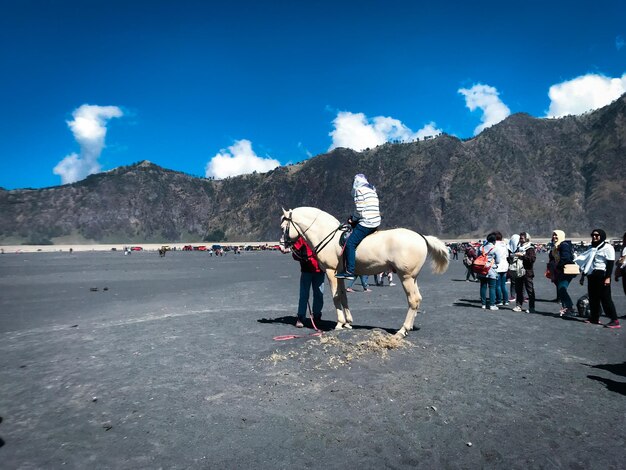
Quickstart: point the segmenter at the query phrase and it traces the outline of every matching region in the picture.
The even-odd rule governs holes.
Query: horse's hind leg
[[[398,331],[396,335],[404,337],[413,329],[415,317],[419,308],[422,298],[417,285],[415,278],[404,275],[402,278],[402,284],[407,296],[408,307],[408,312],[402,327]]]

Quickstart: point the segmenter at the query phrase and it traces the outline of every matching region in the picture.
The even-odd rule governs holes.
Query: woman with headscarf
[[[523,311],[524,295],[524,288],[528,296],[529,308],[526,313],[535,313],[535,308],[534,273],[534,264],[536,260],[536,251],[534,245],[531,244],[531,236],[526,232],[519,233],[519,243],[513,255],[521,260],[524,268],[524,275],[515,278],[514,282],[516,294],[516,307],[512,310],[519,312]]]
[[[604,326],[614,329],[621,327],[617,316],[616,311],[611,294],[611,275],[615,261],[615,251],[612,245],[606,242],[606,234],[604,230],[598,229],[594,229],[591,234],[591,248],[580,259],[584,259],[583,274],[588,280],[588,292],[590,311],[590,315],[587,323],[600,325],[600,305],[611,321]],[[581,284],[585,281],[581,278]]]
[[[354,226],[353,231],[347,240],[344,251],[346,270],[336,274],[335,278],[351,280],[355,278],[355,266],[356,248],[366,236],[376,231],[380,224],[381,220],[378,196],[375,187],[371,185],[363,174],[357,174],[354,178],[352,191],[352,195],[355,203],[355,210],[347,222]]]
[[[551,272],[551,278],[557,287],[558,297],[561,303],[560,315],[572,316],[577,315],[573,308],[573,302],[567,290],[571,281],[577,275],[564,274],[564,265],[573,263],[574,255],[573,249],[571,241],[565,239],[565,233],[560,230],[554,230],[551,239],[553,246],[549,254],[549,261],[548,266]]]
[[[511,264],[514,260],[513,254],[517,251],[519,244],[519,234],[513,234],[509,240],[508,247],[510,253],[508,261]],[[510,301],[516,300],[516,292],[514,286],[514,281],[511,277]]]

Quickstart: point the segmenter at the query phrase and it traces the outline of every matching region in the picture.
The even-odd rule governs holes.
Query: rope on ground
[[[321,337],[324,333],[316,326],[310,304],[311,303],[307,302],[308,309],[312,326],[315,331],[314,333],[299,335],[295,334],[274,336],[273,340],[278,341],[282,341],[294,339],[298,338],[315,337]]]

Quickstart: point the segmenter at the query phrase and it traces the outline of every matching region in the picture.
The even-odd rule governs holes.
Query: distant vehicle
[[[207,251],[207,247],[205,246],[198,246],[193,248],[195,249],[193,250],[202,251]]]
[[[217,244],[213,244],[211,248],[215,251],[216,250],[221,250],[222,248],[222,246]]]
[[[172,250],[171,249],[169,245],[163,245],[161,248],[161,250],[168,251]]]
[[[190,245],[186,245],[181,249],[184,251],[192,251],[193,249],[194,248]]]
[[[143,248],[140,246],[133,246],[129,249],[132,251],[143,251]]]

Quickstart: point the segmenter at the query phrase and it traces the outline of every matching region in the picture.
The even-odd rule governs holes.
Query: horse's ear
[[[288,217],[288,213],[282,206],[281,208],[283,212],[283,216],[285,217]]]

